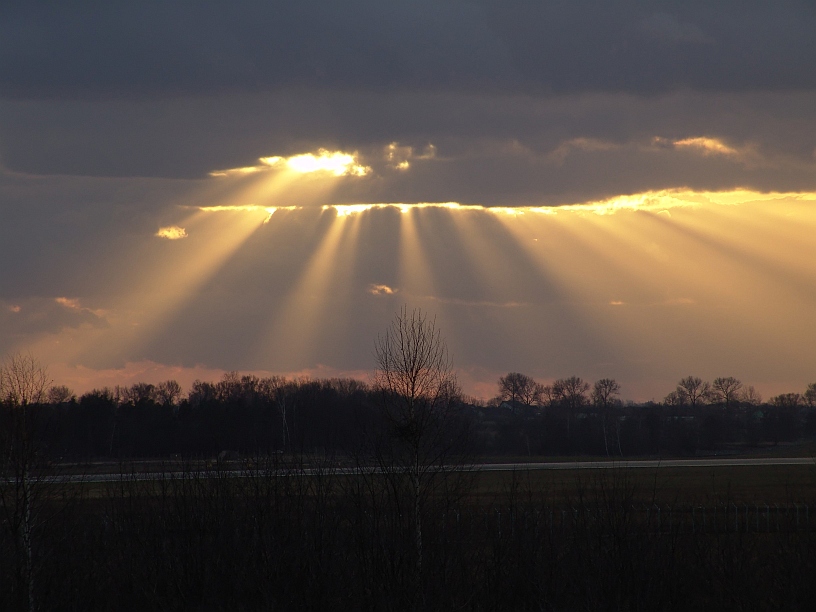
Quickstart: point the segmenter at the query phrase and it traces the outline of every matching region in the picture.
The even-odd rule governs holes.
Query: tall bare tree
[[[451,435],[456,423],[461,394],[452,366],[448,350],[435,321],[418,309],[410,311],[404,306],[395,317],[385,334],[378,336],[375,343],[376,369],[374,383],[380,395],[385,419],[389,430],[388,445],[380,446],[378,457],[384,472],[394,479],[399,480],[406,476],[412,501],[413,531],[417,573],[421,577],[423,548],[422,535],[422,506],[436,476],[445,472],[447,460],[456,452],[457,435]]]
[[[2,464],[0,472],[0,500],[6,525],[11,530],[15,543],[17,575],[17,585],[25,591],[23,599],[27,610],[37,610],[35,579],[33,532],[38,521],[37,478],[32,472],[37,466],[38,452],[36,406],[46,401],[48,389],[51,383],[46,370],[31,354],[17,354],[9,357],[0,366],[0,399],[5,425],[0,432],[2,439]]]
[[[605,449],[607,457],[609,456],[608,441],[608,427],[609,411],[615,404],[620,391],[620,385],[614,379],[604,378],[595,382],[591,394],[592,403],[602,411],[602,420]],[[618,427],[617,432],[618,448],[620,454],[620,436]]]

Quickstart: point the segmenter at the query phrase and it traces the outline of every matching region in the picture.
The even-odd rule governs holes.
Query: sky
[[[0,355],[31,353],[47,366],[54,381],[79,393],[98,387],[139,382],[216,380],[227,370],[266,375],[369,378],[375,369],[374,343],[403,305],[436,317],[465,393],[486,399],[496,394],[498,376],[517,370],[545,383],[567,376],[618,379],[625,400],[661,400],[683,376],[734,376],[766,396],[803,390],[816,379],[816,4],[804,1],[523,1],[505,0],[144,2],[4,3],[0,7]]]

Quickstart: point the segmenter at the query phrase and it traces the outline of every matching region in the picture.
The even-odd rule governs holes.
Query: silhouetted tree
[[[593,387],[591,395],[593,404],[601,410],[601,414],[604,443],[606,455],[609,456],[608,442],[609,409],[616,403],[620,390],[620,385],[613,379],[605,378],[596,381]],[[619,427],[616,427],[619,453],[621,452],[620,445]]]
[[[178,382],[174,380],[168,380],[160,383],[156,388],[156,400],[163,405],[167,407],[175,407],[182,394],[182,389]]]
[[[40,451],[38,435],[39,425],[35,409],[47,399],[47,390],[51,382],[45,369],[33,355],[16,354],[8,358],[0,367],[0,400],[4,414],[5,426],[0,431],[2,438],[2,455],[0,468],[0,501],[4,515],[4,522],[10,531],[15,544],[15,560],[18,588],[24,589],[26,610],[37,610],[35,584],[35,567],[33,533],[39,521],[39,480],[33,472],[37,466]]]
[[[375,344],[377,368],[375,374],[375,387],[379,390],[390,439],[387,448],[380,447],[378,455],[382,468],[392,478],[400,479],[407,474],[412,504],[412,513],[417,574],[421,577],[423,549],[422,505],[434,478],[455,448],[451,428],[456,420],[461,392],[453,372],[447,348],[434,319],[429,319],[419,308],[410,312],[404,306],[395,317],[385,334],[378,337]]]
[[[807,388],[802,397],[809,407],[816,407],[816,383],[810,383]]]
[[[49,404],[56,404],[65,403],[76,399],[76,397],[72,390],[62,384],[58,386],[51,386],[47,393],[46,399]]]
[[[541,403],[543,390],[543,386],[535,381],[532,377],[516,372],[512,372],[500,378],[498,382],[499,392],[498,397],[499,401],[505,401],[511,404],[515,408],[516,404],[522,404],[527,407],[531,407]]]
[[[762,402],[762,396],[757,392],[755,388],[751,385],[743,389],[739,396],[739,401],[755,406],[759,406]]]
[[[588,401],[587,394],[590,389],[590,385],[579,377],[571,376],[572,377],[556,380],[553,384],[553,392],[560,402],[566,405],[571,411],[575,411],[587,405]]]
[[[743,385],[739,380],[733,377],[719,377],[714,380],[711,387],[711,394],[715,402],[725,404],[726,408],[730,408],[739,398]]]
[[[698,377],[690,376],[680,379],[675,392],[680,403],[688,405],[693,408],[708,401],[711,395],[711,385]]]

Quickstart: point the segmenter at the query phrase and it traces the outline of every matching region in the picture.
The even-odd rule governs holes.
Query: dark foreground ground
[[[239,479],[217,464],[189,466],[186,477],[159,475],[151,482],[126,476],[109,484],[31,484],[27,506],[16,483],[4,483],[0,560],[0,609],[83,610],[316,610],[339,609],[370,610],[809,610],[816,595],[816,522],[816,466],[789,466],[485,472],[436,475],[423,482],[418,499],[406,474],[351,476],[338,473],[332,463],[309,462],[318,469],[306,476],[279,457],[255,461]]]

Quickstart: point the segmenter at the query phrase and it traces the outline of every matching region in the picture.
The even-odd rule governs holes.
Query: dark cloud
[[[156,246],[150,240],[160,227],[174,224],[189,213],[177,207],[196,185],[189,182],[152,179],[102,179],[66,176],[37,177],[0,172],[0,300],[18,300],[33,297],[68,295],[97,298],[111,290],[128,286],[123,261],[128,262],[127,268],[151,264],[169,245],[163,240]],[[145,240],[151,242],[149,250],[145,248]]]
[[[656,138],[672,140],[703,136],[720,139],[734,148],[753,147],[767,166],[741,164],[732,159],[723,177],[723,188],[740,182],[763,189],[787,189],[812,184],[815,141],[811,127],[816,121],[816,95],[811,93],[717,94],[688,92],[650,98],[608,94],[560,97],[494,96],[344,92],[329,98],[314,91],[205,99],[190,98],[138,103],[130,101],[49,101],[0,103],[0,145],[7,168],[37,174],[78,174],[104,176],[205,177],[211,170],[252,165],[262,156],[295,154],[325,148],[359,152],[382,174],[389,174],[383,149],[393,141],[422,152],[429,143],[437,146],[435,160],[417,160],[413,168],[425,171],[425,178],[444,187],[447,195],[436,195],[411,172],[390,176],[383,186],[410,182],[414,195],[403,187],[398,198],[412,200],[458,200],[500,202],[506,193],[508,201],[518,201],[513,192],[542,185],[557,201],[564,192],[568,201],[580,196],[584,185],[610,173],[596,164],[619,151],[623,156],[614,168],[615,188],[630,193],[665,179],[665,186],[685,186],[695,181],[690,172],[702,162],[685,155],[678,159],[642,149]],[[463,186],[472,190],[480,181],[483,198],[457,194]],[[362,202],[392,197],[383,190],[379,195],[361,193]],[[642,168],[670,160],[671,164],[656,174]],[[576,141],[597,142],[595,150],[573,146]],[[533,180],[509,178],[525,169]],[[574,165],[581,159],[597,165]],[[468,163],[479,173],[468,173]],[[715,178],[705,184],[715,188]]]
[[[425,0],[395,3],[376,0],[271,2],[245,0],[232,2],[47,3],[10,2],[0,12],[0,89],[5,97],[39,97],[156,96],[266,90],[294,86],[388,90],[421,89],[443,91],[558,93],[597,91],[663,92],[685,87],[705,90],[810,89],[816,84],[816,41],[813,36],[816,17],[813,4],[804,0],[733,2],[610,2],[594,0],[545,2],[495,0],[444,2]]]
[[[85,326],[97,328],[108,328],[108,323],[102,312],[91,310],[83,306],[78,299],[59,296],[55,298],[31,298],[15,301],[0,300],[0,354],[13,350],[16,345],[44,333],[57,333],[67,328],[77,328]]]

